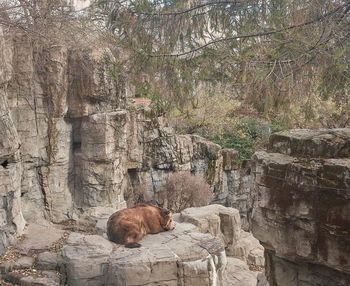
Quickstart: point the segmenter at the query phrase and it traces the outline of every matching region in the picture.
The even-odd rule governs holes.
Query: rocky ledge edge
[[[64,285],[75,286],[118,285],[212,285],[255,286],[264,266],[263,249],[257,240],[249,233],[243,231],[238,210],[218,205],[211,205],[203,207],[187,209],[175,215],[177,221],[175,230],[147,236],[142,240],[142,247],[137,249],[128,249],[123,246],[112,243],[105,238],[105,222],[113,210],[108,208],[95,208],[75,223],[39,225],[32,224],[27,227],[26,233],[18,243],[7,251],[0,264],[1,278],[4,282],[20,285],[53,286]]]

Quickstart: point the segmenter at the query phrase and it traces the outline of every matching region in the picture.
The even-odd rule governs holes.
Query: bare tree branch
[[[198,5],[190,8],[186,10],[170,12],[158,13],[149,13],[145,12],[131,11],[131,13],[139,15],[156,16],[175,16],[185,14],[193,11],[202,8],[209,6],[220,5],[232,5],[230,4],[236,5],[240,3],[236,1],[219,1],[217,2],[209,2]]]

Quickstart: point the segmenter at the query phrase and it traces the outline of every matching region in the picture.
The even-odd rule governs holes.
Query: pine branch
[[[198,5],[185,10],[179,11],[170,12],[158,13],[152,13],[133,11],[135,10],[129,11],[132,13],[137,15],[156,16],[176,16],[188,13],[201,8],[209,6],[220,5],[229,5],[231,4],[236,5],[240,2],[234,1],[220,1],[216,2],[209,2]]]
[[[346,8],[347,11],[350,6],[350,0],[348,2],[331,11],[312,20],[304,22],[300,24],[292,25],[285,28],[271,31],[255,33],[246,35],[235,36],[222,38],[215,40],[209,42],[194,49],[185,52],[172,54],[147,54],[147,56],[152,57],[179,57],[187,55],[192,54],[207,47],[218,43],[223,42],[240,39],[244,39],[253,38],[272,35],[278,33],[284,32],[298,28],[304,27],[315,23],[324,21],[327,18],[340,11],[341,9]]]

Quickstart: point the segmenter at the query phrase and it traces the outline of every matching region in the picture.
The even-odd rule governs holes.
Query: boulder
[[[251,233],[246,232],[241,229],[240,215],[237,209],[229,208],[219,205],[212,205],[196,208],[189,208],[182,211],[178,221],[190,223],[196,226],[198,231],[204,233],[209,233],[221,240],[225,246],[226,254],[240,259],[250,264],[258,266],[263,266],[264,264],[263,249],[258,240],[253,237]]]
[[[60,257],[58,253],[57,252],[53,252],[46,251],[39,253],[37,256],[36,266],[38,269],[45,270],[57,270],[59,269]]]
[[[248,265],[238,258],[229,257],[227,258],[226,275],[226,281],[225,285],[230,286],[257,286],[257,276],[259,272],[249,270]]]

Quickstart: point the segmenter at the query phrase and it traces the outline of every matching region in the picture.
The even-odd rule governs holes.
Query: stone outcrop
[[[212,236],[198,233],[183,233],[187,230],[181,224],[176,231],[148,236],[142,242],[142,249],[127,249],[122,246],[117,246],[99,236],[74,234],[70,235],[67,244],[63,249],[63,262],[67,270],[67,283],[72,286],[87,285],[178,285],[178,281],[182,285],[221,285],[226,264],[226,258],[223,245]]]
[[[254,162],[253,173],[255,177],[255,186],[253,194],[254,205],[251,220],[251,227],[254,235],[258,238],[265,248],[266,274],[271,286],[282,285],[350,285],[350,155],[349,151],[350,129],[314,130],[294,130],[289,134],[271,136],[269,152],[259,152],[254,155]]]
[[[317,130],[299,129],[290,131],[288,134],[277,134],[271,137],[269,143],[269,151],[272,152],[284,154],[295,157],[314,158],[327,158],[331,159],[340,158],[350,158],[350,144],[349,140],[350,134],[350,130],[346,128],[342,129],[325,129]]]
[[[100,234],[86,233],[92,229],[81,229],[77,232],[77,225],[30,225],[24,239],[18,242],[10,252],[11,256],[6,254],[4,259],[0,264],[1,279],[20,285],[68,285],[72,286],[119,285],[178,285],[189,286],[202,285],[255,286],[257,282],[257,276],[259,272],[250,270],[245,257],[234,257],[232,250],[241,239],[243,232],[240,227],[240,218],[237,210],[217,205],[212,205],[207,207],[186,209],[182,213],[175,216],[177,221],[175,230],[147,236],[141,241],[142,248],[129,249],[106,240],[106,223]],[[101,209],[95,208],[90,219],[93,224],[99,224],[93,219],[93,214],[103,213]],[[241,242],[240,246],[247,254],[251,248],[251,244],[243,245]],[[254,247],[260,250],[261,246],[257,243]],[[250,266],[259,266],[250,262]]]
[[[226,252],[228,256],[236,257],[249,264],[259,266],[264,266],[263,249],[256,238],[254,238],[251,233],[242,230],[241,225],[241,221],[239,212],[237,209],[229,208],[219,205],[210,205],[199,208],[189,208],[181,212],[179,221],[193,224],[198,228],[200,232],[209,233],[221,240],[225,247]]]
[[[250,271],[248,265],[241,260],[233,257],[227,257],[226,275],[226,279],[224,283],[224,285],[231,286],[257,286],[257,277],[260,272],[252,271]]]
[[[225,165],[225,157],[224,152],[228,152],[233,155],[231,157],[231,163],[232,159],[236,162],[235,156],[237,156],[237,151],[230,149],[224,149],[222,152],[224,156],[223,192],[223,194],[227,195],[226,200],[226,205],[235,208],[239,210],[242,223],[242,227],[245,231],[249,231],[250,229],[248,217],[251,210],[252,203],[251,198],[251,190],[253,183],[251,171],[251,160],[247,160],[243,161],[242,165],[238,167],[236,164],[231,165],[231,169]]]

